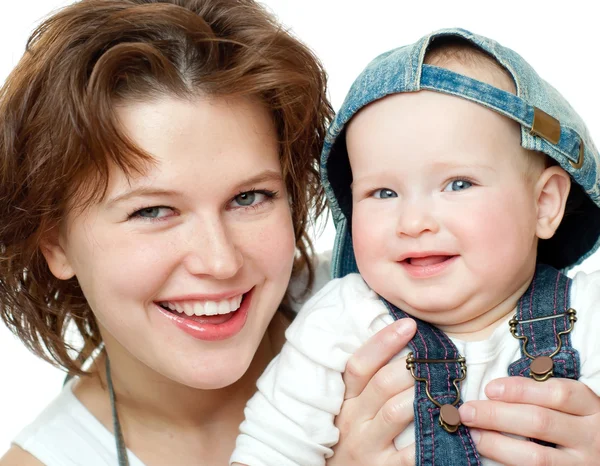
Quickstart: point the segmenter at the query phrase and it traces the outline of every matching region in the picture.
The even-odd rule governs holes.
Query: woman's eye
[[[128,217],[132,218],[151,219],[149,220],[160,219],[170,216],[174,210],[172,208],[164,206],[153,206],[137,210]]]
[[[245,192],[238,195],[234,198],[234,202],[235,202],[240,206],[244,207],[253,205],[257,197],[257,193],[255,192]]]
[[[235,196],[231,202],[231,208],[239,208],[252,207],[257,206],[262,203],[273,198],[275,195],[275,193],[268,191],[253,191],[243,192]]]
[[[384,188],[383,189],[379,189],[373,192],[373,196],[374,198],[383,199],[393,198],[397,197],[397,193],[390,189]]]
[[[443,191],[446,192],[454,192],[464,190],[469,188],[473,186],[474,185],[470,182],[466,180],[462,179],[458,179],[452,181],[447,184]]]

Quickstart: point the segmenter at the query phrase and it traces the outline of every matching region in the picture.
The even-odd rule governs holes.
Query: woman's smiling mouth
[[[223,340],[234,336],[241,331],[246,322],[254,288],[249,291],[226,299],[215,300],[197,299],[188,299],[168,300],[155,302],[157,308],[164,317],[186,333],[197,339],[209,341]]]
[[[243,294],[240,294],[231,298],[217,301],[207,300],[204,301],[200,300],[164,301],[157,303],[165,309],[189,316],[210,316],[228,314],[235,311],[240,307],[243,296]]]

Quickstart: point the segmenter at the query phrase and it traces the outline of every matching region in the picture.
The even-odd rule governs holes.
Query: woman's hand
[[[491,401],[473,401],[466,403],[459,409],[462,423],[477,430],[471,430],[478,450],[482,455],[505,465],[546,465],[551,466],[600,465],[600,399],[584,384],[575,380],[552,378],[544,382],[537,382],[530,378],[518,377],[507,377],[490,382],[486,388],[486,394]],[[504,432],[521,436],[535,438],[556,444],[557,448],[546,447],[529,441],[516,439],[498,433]]]
[[[395,449],[393,439],[408,426],[413,419],[414,380],[405,366],[405,359],[388,362],[391,358],[404,348],[415,334],[416,324],[412,319],[401,319],[381,330],[359,349],[349,360],[343,377],[346,386],[345,399],[340,413],[336,419],[336,425],[340,431],[340,439],[334,450],[334,456],[327,461],[327,466],[355,466],[362,465],[395,466],[414,465],[415,451],[414,443],[399,451]]]

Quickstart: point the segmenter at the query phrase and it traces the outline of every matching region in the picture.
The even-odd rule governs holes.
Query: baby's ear
[[[538,210],[536,234],[539,239],[549,239],[554,235],[563,218],[571,183],[570,177],[560,166],[552,166],[545,169],[540,176],[536,184],[537,212]]]
[[[71,278],[75,275],[74,271],[67,256],[61,240],[59,230],[58,228],[55,228],[45,234],[41,241],[40,248],[51,272],[55,277],[61,280],[67,280]]]

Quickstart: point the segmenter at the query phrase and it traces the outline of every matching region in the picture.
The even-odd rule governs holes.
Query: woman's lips
[[[201,316],[180,314],[166,309],[155,303],[155,305],[159,312],[178,328],[195,338],[207,341],[215,341],[222,340],[233,337],[239,333],[245,325],[252,299],[254,288],[244,295],[240,307],[235,311],[225,314],[209,316]]]

